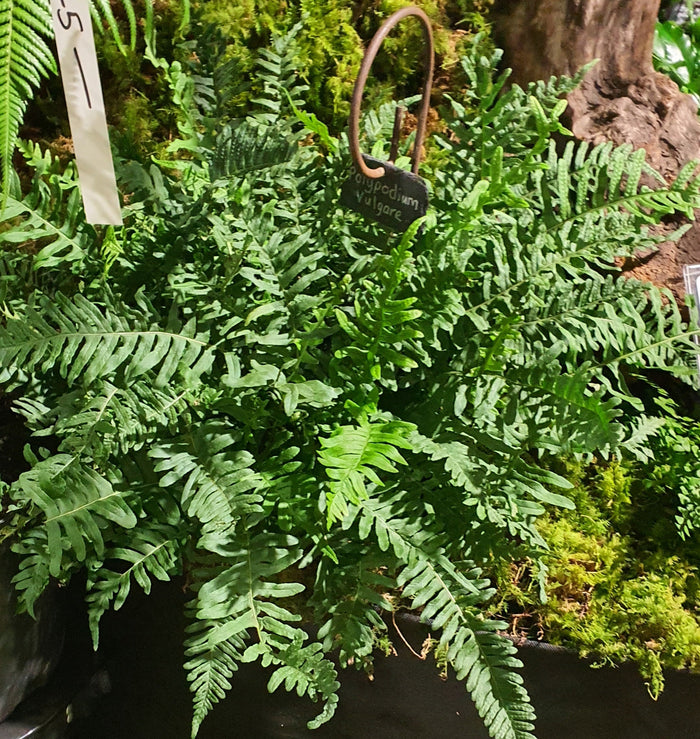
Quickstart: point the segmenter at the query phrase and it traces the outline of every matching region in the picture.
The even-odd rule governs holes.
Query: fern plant
[[[640,406],[627,381],[653,368],[691,381],[697,329],[684,323],[675,302],[652,285],[617,278],[616,258],[657,243],[647,227],[672,212],[691,215],[700,202],[699,182],[689,167],[675,182],[651,191],[640,184],[644,156],[622,149],[569,144],[559,153],[553,141],[566,94],[578,81],[560,80],[502,92],[507,76],[492,77],[497,58],[468,57],[463,66],[472,84],[464,101],[454,100],[429,171],[433,208],[404,235],[389,234],[338,207],[339,189],[348,172],[348,145],[303,110],[304,87],[294,72],[294,34],[280,38],[260,56],[262,98],[244,121],[220,117],[236,83],[235,66],[213,60],[205,43],[197,50],[199,73],[160,61],[181,112],[181,138],[169,146],[169,158],[150,163],[119,162],[120,186],[130,195],[123,229],[106,234],[94,233],[71,208],[72,172],[63,173],[32,149],[36,181],[24,198],[16,192],[0,240],[15,247],[3,251],[4,309],[0,347],[3,386],[23,393],[18,408],[38,438],[52,434],[58,450],[27,451],[32,468],[9,487],[13,547],[23,558],[15,583],[27,611],[52,578],[66,582],[80,569],[88,572],[86,597],[96,646],[103,613],[121,606],[131,589],[186,573],[189,593],[185,665],[194,701],[193,737],[210,709],[231,689],[238,664],[255,660],[274,668],[268,688],[294,690],[324,704],[311,727],[331,719],[337,702],[337,666],[367,665],[385,611],[405,603],[439,634],[440,646],[495,738],[532,738],[534,714],[520,677],[514,646],[499,634],[503,623],[484,617],[494,590],[481,572],[485,564],[525,554],[537,561],[545,545],[534,523],[549,506],[571,507],[566,480],[549,470],[552,454],[629,453],[654,429],[629,412]],[[379,156],[391,136],[393,111],[387,105],[366,121]],[[301,616],[311,609],[319,630],[310,639]],[[36,276],[30,290],[21,281],[29,265]],[[71,213],[58,229],[51,213]]]

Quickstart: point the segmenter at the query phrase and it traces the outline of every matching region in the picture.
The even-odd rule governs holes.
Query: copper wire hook
[[[371,41],[363,59],[353,92],[349,122],[349,139],[351,155],[356,166],[366,177],[373,179],[381,178],[385,173],[385,167],[370,168],[365,164],[360,147],[359,138],[359,122],[363,94],[369,72],[381,45],[390,31],[403,19],[409,16],[416,16],[422,23],[427,49],[423,92],[417,127],[412,160],[412,172],[417,175],[423,142],[425,138],[427,121],[434,70],[434,51],[432,33],[429,17],[419,8],[410,6],[395,12],[384,22]],[[401,122],[402,108],[397,109],[391,148],[391,161],[396,156]]]

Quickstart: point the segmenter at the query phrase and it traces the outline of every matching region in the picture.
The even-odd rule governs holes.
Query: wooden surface
[[[568,123],[577,138],[595,143],[607,141],[646,149],[648,162],[669,181],[689,160],[700,159],[700,125],[695,100],[679,91],[677,85],[667,77],[652,70],[653,32],[661,0],[496,0],[494,30],[497,43],[504,48],[506,65],[513,68],[513,81],[521,84],[562,74],[571,75],[592,59],[599,60],[578,89],[569,95]],[[664,244],[655,255],[643,254],[625,266],[634,276],[669,287],[680,301],[683,294],[682,265],[700,263],[700,226],[697,222],[678,244]]]

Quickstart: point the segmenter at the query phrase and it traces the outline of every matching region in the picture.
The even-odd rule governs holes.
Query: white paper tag
[[[693,296],[695,304],[694,310],[694,314],[697,320],[700,306],[700,265],[684,265],[683,272],[686,294]],[[697,358],[698,369],[700,377],[700,348]],[[697,334],[694,338],[696,344],[700,345]]]
[[[92,224],[121,225],[122,221],[113,163],[109,142],[106,119],[88,0],[51,0],[52,15],[60,67],[67,107],[81,190],[87,221]]]

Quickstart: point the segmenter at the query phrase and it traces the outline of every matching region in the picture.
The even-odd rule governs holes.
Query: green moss
[[[216,24],[224,35],[233,42],[259,44],[267,40],[271,34],[281,30],[285,24],[285,15],[288,5],[285,0],[240,0],[234,4],[226,0],[201,0],[193,4],[193,11],[202,21]]]
[[[220,31],[227,45],[227,57],[237,59],[242,73],[250,73],[254,67],[257,50],[268,43],[273,34],[286,31],[299,22],[301,27],[297,36],[299,52],[298,71],[309,85],[309,103],[314,110],[347,115],[345,104],[351,93],[352,81],[357,72],[362,54],[360,40],[352,24],[352,5],[341,0],[330,0],[320,3],[303,0],[248,0],[232,5],[224,0],[207,0],[194,5],[197,17],[204,26],[214,26]],[[244,106],[257,92],[253,89],[240,103]]]
[[[346,117],[349,112],[349,101],[363,55],[361,40],[352,24],[353,20],[351,6],[341,0],[330,0],[320,3],[310,0],[301,0],[299,9],[302,26],[298,39],[301,61],[300,74],[310,86],[308,104],[320,112],[326,111],[334,117]]]
[[[122,154],[137,159],[143,159],[153,153],[160,141],[167,140],[176,129],[174,109],[167,84],[144,57],[145,42],[141,31],[137,37],[136,49],[131,49],[127,46],[120,50],[106,26],[96,37],[107,118],[112,129],[110,134]],[[154,4],[154,20],[156,31],[157,54],[172,59],[188,53],[177,46],[182,39],[180,28],[182,23],[183,3],[178,0],[160,0]],[[127,40],[129,35],[126,19],[117,15],[121,37]]]
[[[595,491],[599,497],[599,503],[603,513],[607,515],[612,523],[622,526],[629,517],[631,501],[630,493],[631,483],[631,478],[618,460],[614,460],[600,471],[595,487]]]
[[[366,45],[384,19],[402,7],[413,4],[408,0],[372,0],[360,4],[342,0],[245,0],[232,6],[223,0],[205,0],[194,5],[195,14],[203,26],[214,26],[222,33],[227,45],[227,56],[237,59],[244,74],[252,70],[257,49],[269,42],[271,34],[288,30],[297,23],[301,27],[297,36],[299,73],[308,85],[307,108],[338,130],[345,126],[349,110],[349,101]],[[488,32],[485,14],[492,0],[462,0],[456,3],[443,0],[428,0],[418,3],[432,20],[438,61],[436,83],[446,89],[460,85],[458,61],[468,40],[477,31]],[[399,98],[419,92],[423,67],[420,51],[423,47],[421,26],[416,22],[406,22],[399,25],[386,40],[376,60],[366,94],[368,105],[377,105],[390,98]],[[239,101],[242,108],[257,92],[252,88],[247,97]]]
[[[111,136],[117,149],[125,156],[139,159],[145,150],[152,150],[155,144],[154,137],[161,127],[161,122],[151,112],[152,102],[142,94],[135,90],[130,90],[121,102],[121,107]]]
[[[670,573],[654,573],[626,579],[621,560],[625,550],[621,548],[609,566],[588,560],[593,569],[583,573],[579,562],[560,560],[557,567],[557,578],[548,589],[549,601],[543,609],[543,624],[558,643],[575,644],[582,656],[592,656],[602,662],[636,661],[651,694],[656,698],[663,687],[663,668],[684,668],[697,669],[700,665],[700,625],[696,615],[686,608],[684,595],[676,592],[677,576]]]
[[[694,542],[684,547],[677,533],[671,540],[668,527],[673,527],[673,517],[659,512],[669,506],[658,488],[652,497],[648,485],[641,485],[639,477],[647,466],[613,461],[586,466],[572,461],[558,462],[559,470],[575,485],[571,493],[577,510],[553,513],[542,520],[538,527],[549,548],[540,561],[546,572],[542,602],[534,575],[535,564],[529,560],[499,566],[495,573],[502,599],[496,609],[502,614],[508,614],[513,631],[577,649],[582,656],[592,657],[599,664],[635,661],[651,695],[657,697],[664,685],[663,669],[700,669],[700,581],[697,574],[698,557]],[[652,515],[657,517],[656,528],[639,528],[648,525]],[[656,507],[650,507],[649,498],[655,497]],[[639,508],[646,508],[640,519]]]

